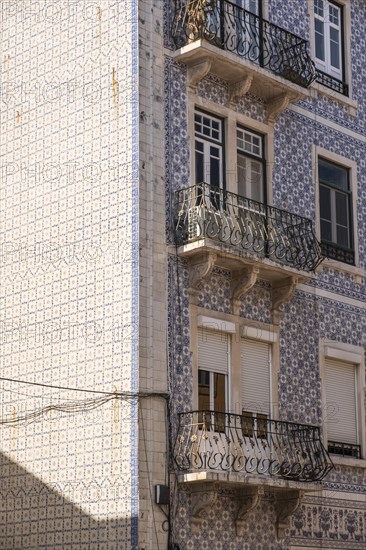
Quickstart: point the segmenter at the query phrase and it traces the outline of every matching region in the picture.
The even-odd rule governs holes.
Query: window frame
[[[356,394],[355,398],[358,429],[359,444],[361,448],[361,458],[350,457],[332,453],[332,461],[336,464],[351,464],[360,467],[366,466],[366,446],[365,413],[365,351],[363,346],[356,346],[326,339],[319,339],[320,374],[322,393],[323,417],[322,421],[323,427],[323,438],[324,446],[328,449],[328,436],[327,423],[325,420],[325,415],[333,413],[328,408],[326,390],[326,360],[330,359],[344,363],[355,365],[356,371]]]
[[[357,215],[358,193],[358,183],[357,179],[358,171],[358,166],[356,162],[350,159],[337,154],[318,146],[313,145],[312,152],[314,173],[313,176],[316,206],[316,224],[315,222],[317,240],[321,241],[320,218],[320,201],[319,162],[319,158],[338,165],[349,170],[349,187],[351,194],[351,199],[350,204],[352,212],[352,228],[354,260],[354,265],[332,259],[325,259],[321,264],[320,269],[327,267],[340,271],[350,273],[356,277],[357,282],[361,283],[365,274],[363,269],[359,268],[358,222]]]
[[[345,82],[345,56],[344,52],[345,48],[344,31],[344,10],[342,5],[332,0],[322,0],[324,3],[324,14],[322,18],[316,13],[314,7],[314,36],[316,35],[315,24],[317,20],[322,22],[324,26],[324,51],[325,57],[324,61],[316,57],[316,37],[315,40],[315,62],[319,69],[328,75],[342,82]],[[338,73],[335,67],[331,65],[331,51],[330,44],[331,40],[330,33],[330,28],[336,28],[339,30],[340,37],[339,46],[339,54],[340,68]],[[340,23],[337,28],[330,20],[330,12],[329,8],[332,5],[339,9],[340,19]]]
[[[262,201],[257,201],[267,205],[267,181],[266,158],[266,143],[265,134],[262,133],[247,127],[243,125],[238,122],[236,128],[236,141],[238,138],[237,134],[238,130],[240,130],[260,139],[261,145],[261,155],[256,155],[248,151],[240,150],[239,149],[237,144],[236,149],[236,168],[238,174],[238,166],[239,154],[253,160],[260,162],[262,169],[262,179],[261,183],[262,187],[261,194],[262,192]],[[237,194],[240,195],[239,190],[239,179],[237,174]],[[252,200],[257,200],[250,197],[246,196]]]
[[[349,0],[337,0],[334,3],[342,7],[343,15],[343,74],[344,82],[348,87],[348,95],[345,95],[317,81],[313,82],[312,87],[316,89],[319,93],[339,102],[347,107],[351,116],[356,116],[358,106],[358,102],[352,99],[353,95],[352,90],[352,76],[351,53],[351,9]],[[315,34],[314,11],[314,0],[307,0],[308,6],[308,14],[310,18],[310,47],[312,59],[316,60],[315,49]]]
[[[331,219],[329,220],[331,225],[332,240],[328,241],[321,237],[321,227],[320,230],[321,243],[327,245],[331,245],[338,249],[355,253],[354,246],[353,216],[352,205],[352,190],[350,186],[350,169],[339,164],[331,161],[319,155],[318,160],[319,197],[319,209],[321,210],[320,188],[322,187],[330,190],[330,201]],[[337,192],[341,193],[347,197],[347,209],[348,225],[343,227],[347,227],[348,233],[349,247],[345,247],[334,240],[333,237],[337,238],[336,235],[337,228],[336,205],[336,194]],[[320,181],[319,170],[319,165],[321,161],[323,161],[338,167],[346,171],[347,177],[347,190],[343,190],[326,182]],[[320,225],[322,220],[320,212]]]
[[[242,384],[240,360],[241,352],[241,339],[246,338],[264,342],[271,344],[271,406],[270,416],[273,421],[279,419],[278,396],[279,356],[279,326],[277,325],[256,322],[236,315],[216,312],[191,304],[190,309],[191,343],[193,381],[193,410],[198,410],[198,327],[204,327],[230,334],[230,351],[228,365],[226,401],[227,405],[227,413],[242,414],[242,397],[241,392]]]
[[[224,190],[238,195],[237,166],[237,155],[236,130],[237,126],[244,127],[250,132],[261,134],[263,138],[264,149],[266,153],[266,159],[264,163],[264,168],[266,204],[271,205],[273,198],[273,191],[272,186],[274,159],[274,125],[257,121],[230,108],[198,96],[189,89],[188,96],[188,130],[190,142],[190,163],[191,185],[194,184],[196,176],[195,155],[195,138],[194,115],[195,111],[200,111],[217,118],[221,118],[223,122],[224,142],[223,154],[224,186]],[[226,166],[231,166],[230,170],[226,170]]]
[[[207,168],[209,164],[208,159],[211,159],[209,148],[210,144],[213,144],[221,149],[221,157],[219,161],[220,167],[220,174],[219,178],[220,184],[218,188],[224,190],[226,189],[225,174],[225,159],[226,155],[225,148],[225,122],[223,117],[219,116],[214,113],[195,107],[193,117],[193,140],[194,146],[193,150],[194,164],[195,168],[193,173],[194,175],[194,184],[205,183],[212,185],[211,180],[206,182]],[[197,135],[195,127],[196,123],[196,113],[221,123],[221,140],[216,140],[208,136],[201,135]],[[204,149],[203,153],[204,159],[204,165],[203,169],[204,173],[204,177],[203,181],[197,181],[196,146],[196,142],[203,143]]]

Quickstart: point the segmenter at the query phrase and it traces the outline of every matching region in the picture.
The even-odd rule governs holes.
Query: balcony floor
[[[315,276],[313,272],[308,272],[285,265],[281,264],[270,259],[252,252],[221,243],[209,238],[202,238],[196,241],[182,245],[178,248],[178,256],[193,260],[198,259],[208,253],[213,253],[217,254],[216,266],[233,271],[246,267],[254,266],[259,269],[258,277],[261,279],[276,282],[288,277],[295,277],[299,280],[311,280]]]
[[[232,83],[236,83],[249,75],[253,77],[249,92],[254,95],[263,99],[267,102],[273,101],[284,94],[289,94],[296,100],[308,97],[316,98],[316,94],[315,90],[310,88],[307,89],[284,78],[275,74],[271,70],[261,67],[256,63],[244,58],[240,57],[234,53],[221,49],[205,40],[199,39],[177,50],[174,55],[176,60],[184,63],[191,67],[199,64],[205,61],[211,61],[211,67],[210,72],[222,79]]]
[[[299,490],[309,492],[319,491],[322,484],[321,482],[303,482],[290,480],[268,475],[257,475],[238,472],[222,472],[207,470],[201,470],[196,472],[182,473],[177,473],[178,483],[190,484],[207,483],[215,483],[222,484],[228,487],[258,486],[270,489],[274,491],[291,490]]]

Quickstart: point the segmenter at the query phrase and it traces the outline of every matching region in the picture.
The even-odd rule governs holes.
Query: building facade
[[[2,2],[1,103],[1,380],[1,547],[5,549],[175,549],[252,550],[363,549],[366,542],[365,308],[366,160],[366,4],[364,0],[99,0]]]
[[[319,548],[362,548],[365,543],[365,281],[365,71],[360,60],[365,49],[366,2],[304,0],[291,2],[275,1],[166,2],[165,67],[167,221],[172,247],[169,256],[169,369],[173,411],[180,418],[173,450],[175,479],[173,539],[181,549],[199,548],[263,550]]]

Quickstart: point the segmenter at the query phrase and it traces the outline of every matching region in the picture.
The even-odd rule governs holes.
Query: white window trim
[[[323,61],[315,56],[315,61],[318,66],[319,64],[319,69],[337,79],[343,81],[342,77],[344,73],[343,60],[344,41],[343,32],[343,6],[332,3],[332,0],[322,0],[324,8],[323,11],[323,16],[316,14],[314,9],[314,28],[315,26],[315,21],[320,21],[323,25],[325,46],[324,50],[325,56],[325,60]],[[338,49],[340,65],[340,68],[338,69],[331,65],[331,55],[330,44],[331,38],[329,32],[331,28],[338,30],[340,40],[338,43]],[[330,20],[330,7],[331,3],[337,9],[340,16],[337,26]]]
[[[204,326],[208,328],[231,334],[231,344],[229,358],[229,366],[227,382],[227,411],[236,414],[242,414],[241,405],[241,370],[240,365],[241,341],[242,337],[250,338],[259,341],[270,343],[272,350],[271,377],[272,419],[279,419],[278,379],[280,362],[279,341],[279,326],[270,324],[256,322],[236,315],[220,313],[212,315],[213,311],[191,304],[190,309],[191,345],[193,382],[193,411],[198,408],[198,351],[197,328]]]
[[[322,395],[323,417],[327,410],[325,376],[325,363],[327,358],[332,359],[338,359],[346,363],[350,363],[356,365],[357,407],[361,453],[362,459],[332,455],[332,461],[336,464],[344,464],[349,466],[366,467],[366,445],[365,412],[365,352],[364,347],[351,345],[320,338],[319,346],[320,368],[320,376],[322,384]],[[327,427],[326,422],[323,422],[323,442],[327,448],[328,440]]]
[[[256,132],[262,134],[264,138],[264,146],[266,154],[266,159],[264,164],[266,187],[267,204],[271,205],[273,200],[272,178],[272,174],[274,163],[274,126],[256,121],[229,108],[197,96],[194,92],[188,91],[188,130],[190,138],[191,151],[190,160],[190,169],[191,179],[195,175],[195,157],[194,153],[195,149],[194,113],[197,108],[205,111],[213,116],[220,117],[223,119],[224,129],[224,139],[223,148],[225,156],[224,162],[225,170],[224,178],[227,192],[238,194],[237,169],[237,137],[236,130],[238,125],[246,127],[250,131]]]
[[[348,273],[356,277],[358,283],[362,283],[362,278],[366,276],[365,271],[359,267],[359,253],[358,230],[357,212],[358,196],[358,180],[357,182],[358,170],[357,163],[347,158],[329,151],[313,144],[313,158],[315,190],[316,212],[316,235],[319,241],[321,240],[320,221],[320,209],[318,161],[319,157],[342,166],[349,170],[349,180],[350,190],[352,194],[352,222],[353,244],[355,256],[355,265],[353,266],[334,260],[324,260],[318,269],[320,271],[326,267],[335,270]]]
[[[355,116],[358,108],[358,102],[352,99],[353,95],[352,84],[351,46],[351,15],[350,0],[335,0],[339,5],[343,6],[343,37],[344,59],[344,77],[349,89],[349,95],[348,97],[326,87],[315,81],[311,87],[315,89],[317,92],[341,103],[347,107],[351,116]],[[314,0],[307,0],[308,6],[308,14],[310,18],[310,42],[311,56],[315,61],[315,41],[314,18]]]

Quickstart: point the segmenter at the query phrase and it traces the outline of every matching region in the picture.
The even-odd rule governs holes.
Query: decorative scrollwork
[[[211,411],[194,411],[179,414],[179,426],[174,448],[174,460],[178,470],[187,471],[212,470],[223,472],[242,472],[246,474],[268,475],[301,482],[312,482],[321,480],[333,467],[328,454],[320,439],[320,429],[315,426],[298,424],[268,419],[258,421],[253,415],[240,415],[229,413],[219,413]]]
[[[287,266],[312,272],[323,260],[319,244],[316,238],[311,220],[302,217],[223,190],[205,183],[200,183],[189,188],[180,190],[176,194],[176,205],[175,234],[178,244],[183,244],[195,241],[205,237],[230,246],[241,249],[256,257],[267,258]]]

